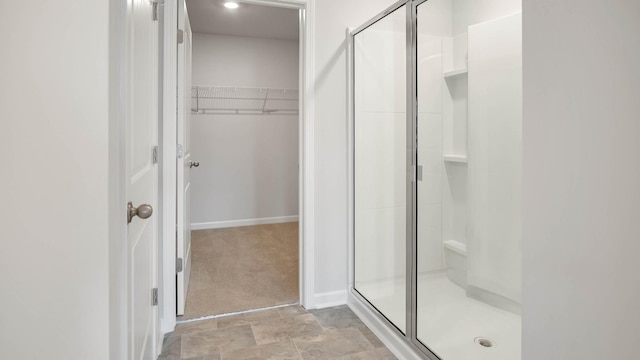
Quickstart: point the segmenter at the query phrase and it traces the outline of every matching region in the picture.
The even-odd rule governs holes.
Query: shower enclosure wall
[[[520,359],[521,239],[522,78],[520,2],[509,0],[411,0],[399,2],[350,34],[352,85],[353,274],[351,295],[427,358],[453,360],[480,359]]]

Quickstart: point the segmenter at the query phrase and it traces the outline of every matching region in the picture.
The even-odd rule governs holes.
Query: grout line
[[[249,322],[249,324],[252,336],[256,345],[254,346],[259,346],[257,342],[257,339],[255,335],[254,327],[253,322]]]
[[[288,339],[291,341],[296,349],[297,353],[298,352],[300,359],[303,359],[303,356],[298,347],[294,339],[292,338]]]
[[[177,321],[176,324],[182,324],[201,321],[216,319],[231,316],[257,312],[266,310],[277,309],[286,307],[291,306],[298,305],[300,303],[296,302],[292,303],[261,308],[254,309],[215,315],[206,316],[192,319],[180,320]]]

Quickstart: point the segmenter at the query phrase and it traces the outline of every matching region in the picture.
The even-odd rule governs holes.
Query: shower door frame
[[[431,360],[441,359],[417,338],[417,194],[417,129],[417,90],[417,6],[429,0],[400,0],[389,7],[356,29],[349,29],[347,38],[349,46],[348,57],[349,131],[348,141],[349,181],[349,248],[350,252],[349,261],[349,294],[354,299],[379,321],[386,325],[386,328],[402,339],[409,349],[420,354]],[[406,84],[407,88],[406,97],[407,158],[406,169],[407,178],[406,211],[406,295],[406,334],[402,333],[397,327],[355,288],[355,175],[354,171],[355,157],[355,43],[355,36],[405,5],[406,5]]]

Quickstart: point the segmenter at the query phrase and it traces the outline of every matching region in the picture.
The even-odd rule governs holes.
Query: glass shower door
[[[407,45],[406,4],[359,31],[354,37],[354,217],[355,260],[354,289],[402,332],[406,334],[407,218],[407,162],[409,158],[411,145],[407,140]]]
[[[522,96],[521,22],[520,14],[477,14],[480,5],[489,8],[486,0],[477,1],[476,8],[468,7],[466,17],[459,2],[448,0],[426,0],[415,4],[417,104],[417,162],[422,175],[418,180],[416,255],[416,341],[444,360],[520,359],[521,252],[520,247],[521,228]]]
[[[521,15],[517,1],[508,8],[494,7],[486,0],[460,2],[453,0],[407,0],[393,6],[352,33],[353,113],[354,288],[358,302],[367,303],[366,310],[380,314],[405,335],[405,341],[428,358],[447,360],[520,359],[521,307],[521,275],[522,77]]]

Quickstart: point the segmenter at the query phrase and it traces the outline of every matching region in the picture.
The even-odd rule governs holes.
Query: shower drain
[[[478,337],[474,339],[475,343],[476,343],[484,347],[492,347],[496,346],[496,344],[492,339],[484,337]]]

